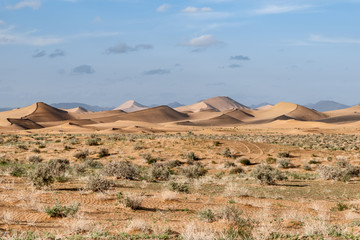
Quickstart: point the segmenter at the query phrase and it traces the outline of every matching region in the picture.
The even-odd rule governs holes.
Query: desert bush
[[[86,140],[86,144],[89,146],[96,146],[100,145],[101,139],[102,138],[94,137]]]
[[[23,150],[28,150],[28,146],[24,144],[20,144],[16,146],[18,147],[16,148]]]
[[[146,171],[145,176],[144,178],[148,181],[164,180],[168,180],[171,174],[171,171],[169,167],[165,164],[159,163],[161,164],[154,163],[156,164],[152,164],[148,170]]]
[[[54,176],[61,176],[65,174],[66,170],[69,168],[70,164],[69,160],[65,159],[55,159],[50,161],[49,160],[48,164]]]
[[[276,163],[276,161],[277,159],[272,157],[268,157],[266,160],[267,164],[272,164]]]
[[[232,156],[232,154],[229,148],[225,148],[223,152],[222,151],[222,156],[229,158],[233,157]]]
[[[216,146],[220,146],[221,144],[221,142],[219,141],[213,141],[213,145]]]
[[[349,206],[348,205],[344,203],[338,202],[336,206],[331,208],[330,207],[330,211],[343,211],[349,209]]]
[[[132,209],[133,210],[137,210],[141,208],[142,201],[143,201],[142,197],[136,196],[127,196],[123,198],[122,202],[124,207],[128,207]]]
[[[48,164],[40,164],[36,166],[35,170],[31,173],[30,178],[33,184],[36,188],[41,188],[45,186],[49,186],[54,183],[55,180],[54,175],[51,168]]]
[[[242,217],[243,212],[237,208],[235,208],[237,207],[233,205],[231,206],[223,206],[216,214],[217,218],[225,220],[236,223],[237,226],[245,226],[247,223],[247,221],[243,218]]]
[[[352,178],[358,176],[359,174],[359,169],[351,165],[349,165],[345,168],[336,167],[330,166],[324,166],[320,165],[319,167],[318,165],[318,173],[320,177],[321,178],[327,180],[348,181]]]
[[[27,173],[26,169],[23,167],[19,166],[15,165],[17,166],[13,166],[10,171],[10,175],[16,177],[22,177],[26,175]]]
[[[110,156],[109,150],[106,148],[100,148],[99,152],[98,153],[98,157],[101,158],[108,156]]]
[[[81,163],[83,164],[78,164],[73,167],[73,169],[76,175],[84,175],[87,171],[88,167],[85,164]]]
[[[94,175],[96,176],[91,176],[87,179],[85,188],[94,192],[101,192],[109,189],[113,186],[113,182],[104,178],[99,175]]]
[[[104,166],[103,165],[101,162],[97,161],[96,161],[93,159],[88,159],[83,162],[84,166],[94,169],[100,169]]]
[[[210,209],[205,209],[198,212],[198,218],[203,221],[209,222],[210,223],[215,221],[215,216],[214,212]]]
[[[273,185],[275,184],[276,180],[283,180],[286,178],[285,177],[279,170],[274,168],[270,166],[265,164],[258,165],[250,174],[262,184]]]
[[[187,185],[184,183],[172,181],[170,182],[169,183],[169,189],[172,191],[185,193],[189,193],[189,189],[188,185]]]
[[[195,161],[200,159],[195,155],[195,153],[191,151],[192,152],[188,152],[185,154],[185,158],[190,161]]]
[[[243,165],[248,166],[246,165],[251,165],[251,164],[250,160],[246,158],[243,158],[238,161]]]
[[[75,152],[73,156],[74,157],[77,159],[81,159],[82,160],[86,159],[89,155],[89,151],[87,150],[80,150],[76,152]]]
[[[304,164],[302,168],[307,171],[311,171],[312,169],[310,165],[308,164]]]
[[[277,155],[277,157],[282,158],[290,158],[291,156],[289,152],[279,152]]]
[[[280,159],[277,163],[278,167],[281,168],[287,169],[289,168],[293,168],[294,166],[289,160],[285,159]]]
[[[104,170],[105,174],[109,176],[114,176],[118,178],[130,179],[131,180],[138,179],[140,176],[140,169],[138,166],[131,163],[127,161],[123,161],[119,162],[112,162],[105,165]]]
[[[172,160],[165,163],[169,168],[174,168],[182,165],[183,163],[181,161],[177,160]]]
[[[240,167],[233,167],[230,171],[229,173],[232,174],[240,174],[246,172]]]
[[[135,150],[140,150],[145,148],[142,143],[135,143],[135,144],[133,148]]]
[[[64,217],[73,216],[78,212],[80,205],[80,203],[74,203],[70,205],[66,206],[62,206],[57,199],[56,202],[52,207],[47,207],[45,208],[45,212],[51,217]]]
[[[31,163],[39,163],[43,161],[43,160],[40,156],[36,155],[31,155],[33,156],[30,156],[26,159]]]
[[[195,165],[188,166],[181,169],[181,174],[189,178],[198,178],[205,175],[207,172],[207,171],[203,165],[199,164],[195,164]]]
[[[225,161],[224,164],[224,168],[227,168],[236,167],[236,164],[233,162],[229,161]]]

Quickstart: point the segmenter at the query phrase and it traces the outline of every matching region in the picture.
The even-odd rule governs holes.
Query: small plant
[[[62,206],[57,199],[56,202],[52,207],[47,207],[45,208],[45,212],[51,217],[64,217],[73,216],[78,212],[80,205],[80,203],[74,203],[68,206]]]
[[[26,169],[22,167],[16,166],[12,167],[12,168],[10,172],[10,175],[16,177],[21,177],[26,175]]]
[[[89,139],[86,140],[86,144],[89,146],[96,146],[100,145],[101,139],[96,137]]]
[[[280,168],[289,169],[287,168],[292,168],[295,166],[291,163],[290,162],[290,161],[286,159],[282,159],[278,161],[278,167]]]
[[[213,141],[213,145],[216,146],[220,146],[221,144],[221,142],[219,141]]]
[[[242,211],[237,208],[233,205],[229,206],[223,206],[217,214],[217,217],[221,219],[226,220],[230,222],[235,222],[237,226],[245,226],[247,223],[247,221],[240,216],[244,213]]]
[[[40,156],[36,155],[31,155],[33,156],[29,156],[28,159],[29,162],[32,163],[36,164],[37,163],[41,163],[43,160]]]
[[[170,168],[165,164],[158,164],[154,163],[147,171],[145,177],[145,179],[149,181],[164,180],[168,180],[171,174]]]
[[[281,172],[277,169],[265,164],[264,164],[257,166],[250,174],[262,184],[270,185],[274,185],[277,179],[278,180],[284,180],[285,178]]]
[[[186,153],[185,158],[190,161],[195,161],[200,159],[195,155],[195,153],[191,151],[191,152]]]
[[[200,164],[195,164],[195,165],[184,167],[181,170],[182,175],[183,175],[189,178],[198,178],[205,175],[207,172],[207,170]]]
[[[70,164],[69,160],[65,159],[56,159],[49,161],[48,164],[54,176],[63,176],[68,168],[69,168]]]
[[[96,176],[90,176],[87,180],[86,185],[86,189],[88,189],[94,192],[101,192],[109,189],[113,186],[113,182],[108,180],[104,178],[99,175],[94,175]]]
[[[320,164],[320,162],[312,159],[307,163],[310,164]]]
[[[331,208],[330,211],[343,211],[349,209],[349,206],[347,204],[339,202],[336,206]]]
[[[106,148],[101,148],[98,153],[98,157],[101,158],[108,156],[110,156],[109,150]]]
[[[55,180],[52,170],[48,164],[39,164],[32,173],[31,172],[30,178],[32,182],[36,188],[41,188],[45,186],[50,186]]]
[[[308,164],[304,164],[302,168],[307,171],[311,171],[312,169],[310,165]]]
[[[277,155],[277,157],[282,158],[290,158],[291,156],[289,152],[279,152]]]
[[[240,163],[245,166],[251,165],[251,164],[250,160],[246,158],[243,158],[239,160]]]
[[[82,160],[86,159],[89,155],[89,151],[87,150],[82,150],[75,152],[73,156],[74,157],[77,159]]]
[[[232,156],[232,154],[229,148],[224,148],[226,149],[222,152],[222,156],[229,158],[233,157]]]
[[[215,216],[214,212],[210,209],[204,209],[206,210],[202,210],[198,212],[198,215],[199,219],[210,223],[215,221]]]
[[[185,193],[189,193],[189,187],[184,183],[180,183],[172,181],[169,184],[169,189],[172,191],[180,192]]]
[[[236,166],[236,164],[234,162],[226,161],[225,160],[224,167],[225,168],[237,167]]]
[[[230,170],[230,174],[240,174],[246,172],[240,167],[235,167]]]
[[[276,163],[277,159],[272,157],[268,157],[266,160],[267,164],[272,164]]]
[[[105,165],[104,170],[105,174],[109,176],[114,176],[118,178],[122,178],[131,180],[138,179],[140,176],[140,170],[138,166],[131,163],[127,161],[124,161],[120,162],[112,162]]]
[[[141,209],[142,199],[141,197],[135,196],[127,196],[123,198],[122,202],[124,206],[124,207],[128,207],[132,209],[132,210],[136,210]]]

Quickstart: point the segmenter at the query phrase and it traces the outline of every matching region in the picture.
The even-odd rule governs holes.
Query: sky
[[[0,107],[21,107],[40,101],[48,103],[79,102],[102,106],[118,106],[131,98],[145,105],[170,103],[176,101],[186,105],[214,96],[228,96],[243,104],[249,105],[265,102],[276,103],[282,101],[304,104],[326,99],[352,105],[360,103],[359,91],[360,87],[360,0],[187,0],[181,1],[169,0],[0,0]]]

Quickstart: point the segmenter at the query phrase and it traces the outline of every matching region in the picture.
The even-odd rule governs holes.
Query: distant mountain
[[[339,103],[334,101],[324,100],[322,101],[320,101],[314,104],[309,104],[305,105],[306,107],[314,109],[321,112],[336,110],[343,109],[351,107],[350,106]]]
[[[14,108],[0,108],[0,112],[9,111],[13,109]]]
[[[141,104],[133,100],[129,100],[113,110],[121,110],[127,112],[133,112],[143,110],[148,108],[148,107]]]
[[[103,107],[90,105],[82,103],[54,103],[50,105],[56,108],[69,109],[71,109],[79,107],[83,108],[89,111],[99,112],[100,111],[105,111],[113,109],[113,107]]]
[[[268,105],[273,105],[273,104],[266,102],[262,102],[264,103],[250,105],[249,107],[253,109],[258,109],[260,107]]]
[[[179,107],[184,106],[184,105],[178,102],[173,102],[166,105],[170,107],[172,108],[176,108]]]

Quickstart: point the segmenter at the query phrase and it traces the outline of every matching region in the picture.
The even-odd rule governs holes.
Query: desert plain
[[[174,109],[167,106],[144,108],[131,101],[120,107],[110,111],[92,112],[82,108],[68,109],[58,109],[41,102],[22,108],[0,113],[0,239],[182,239],[186,240],[217,239],[360,239],[360,151],[360,106],[326,112],[319,112],[297,104],[284,102],[255,109],[251,109],[227,97],[216,97],[187,106],[182,106]]]

